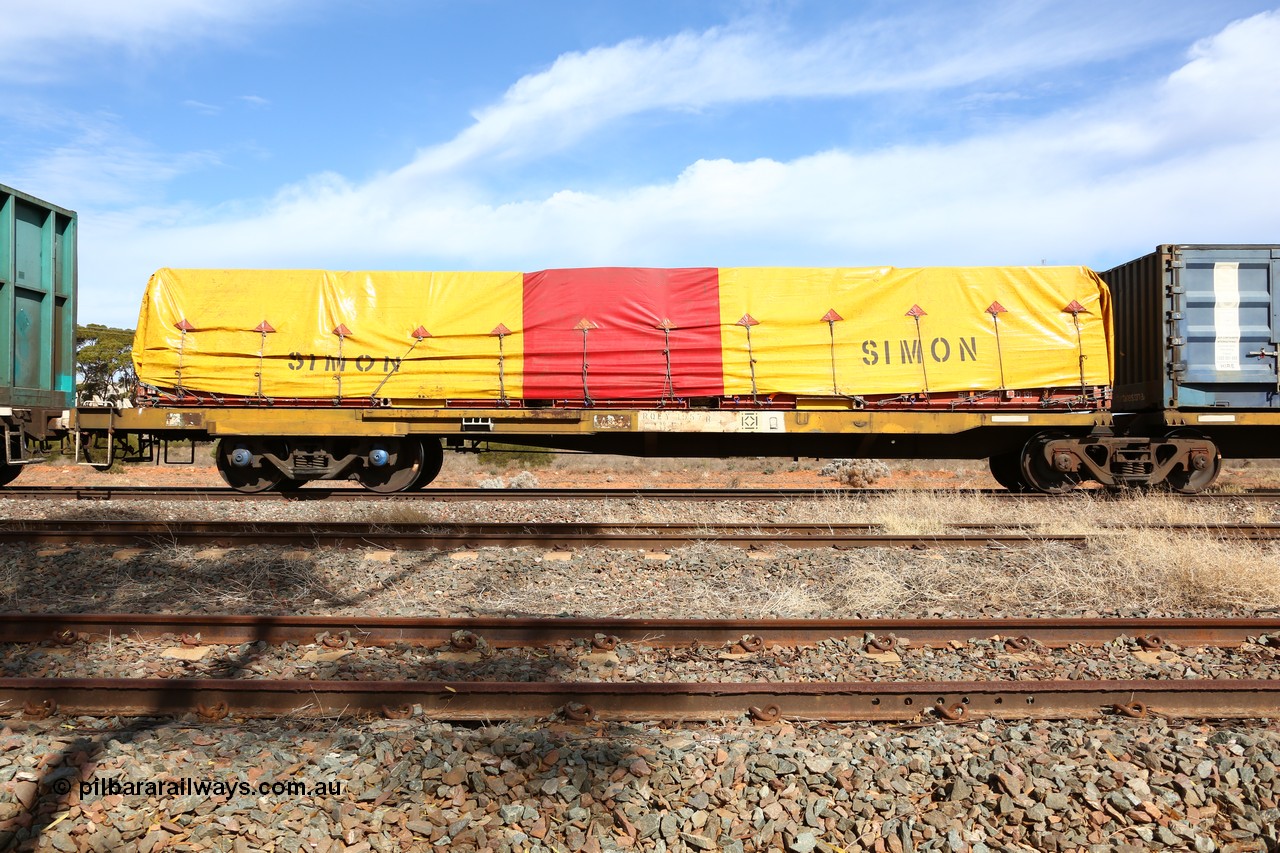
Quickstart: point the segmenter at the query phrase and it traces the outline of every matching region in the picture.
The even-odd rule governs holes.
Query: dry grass
[[[705,525],[710,539],[717,526],[757,532],[765,523],[872,523],[893,534],[939,534],[966,524],[994,524],[1011,531],[1086,534],[1086,547],[1050,543],[1016,548],[806,550],[779,549],[774,560],[752,560],[741,551],[706,543],[672,551],[668,562],[646,560],[638,553],[584,549],[568,562],[543,561],[535,549],[497,550],[466,563],[428,552],[399,554],[391,565],[364,560],[359,552],[317,549],[301,554],[280,549],[238,550],[222,559],[196,559],[194,550],[164,545],[131,564],[110,559],[111,549],[80,549],[65,558],[34,558],[34,549],[9,548],[0,562],[0,609],[146,610],[251,612],[450,613],[799,617],[812,616],[967,614],[998,611],[1031,615],[1128,612],[1195,613],[1229,610],[1257,611],[1280,607],[1280,545],[1218,539],[1212,524],[1276,521],[1280,505],[1239,500],[1207,502],[1160,494],[1109,495],[1091,490],[1054,500],[1004,501],[974,492],[940,491],[837,493],[818,501],[685,503],[647,501],[467,503],[158,504],[154,502],[60,505],[49,502],[7,501],[10,517],[231,517],[316,519],[416,524],[429,531],[451,521],[547,521],[655,525],[670,521]],[[1168,523],[1192,528],[1174,532],[1154,528]]]
[[[794,618],[819,617],[827,615],[829,608],[822,595],[807,585],[797,586],[791,583],[776,581],[765,586],[760,591],[766,597],[758,616],[762,618]]]
[[[743,559],[741,551],[703,542],[673,551],[669,561],[647,561],[635,552],[612,552],[610,567],[585,570],[574,562],[537,562],[538,558],[514,570],[509,564],[491,573],[478,566],[483,578],[474,588],[473,611],[488,614],[530,614],[569,613],[599,616],[731,617],[737,615],[784,618],[828,615],[829,603],[818,582],[796,577],[775,565]]]
[[[1171,536],[1156,530],[1134,529],[1099,543],[1095,569],[1096,580],[1101,588],[1143,589],[1144,595],[1154,606],[1166,609],[1228,606],[1250,609],[1280,609],[1280,549],[1275,544],[1224,540],[1205,533]]]
[[[857,613],[892,613],[900,611],[1062,613],[1154,612],[1180,614],[1213,610],[1280,610],[1280,548],[1273,544],[1224,540],[1202,533],[1173,535],[1150,529],[1130,528],[1092,537],[1084,549],[1052,542],[1009,553],[1006,560],[977,560],[937,553],[909,562],[882,551],[869,560],[847,563],[831,591],[839,610]]]
[[[779,549],[766,560],[709,542],[673,550],[666,561],[648,560],[639,551],[580,551],[569,561],[549,561],[535,549],[488,549],[464,562],[431,552],[399,554],[389,563],[364,559],[360,552],[320,549],[305,553],[275,549],[236,551],[217,559],[198,559],[193,549],[169,548],[127,562],[110,559],[110,549],[78,549],[60,558],[38,559],[11,546],[0,568],[0,609],[26,610],[393,614],[553,614],[697,617],[909,616],[999,614],[1039,615],[1140,614],[1186,615],[1280,609],[1280,545],[1221,540],[1202,532],[1173,535],[1150,529],[1134,528],[1091,536],[1086,548],[1057,542],[1010,548],[807,550]]]
[[[1154,493],[1113,496],[1101,490],[1089,490],[1048,500],[1006,501],[977,492],[950,490],[926,491],[888,490],[869,494],[849,494],[834,490],[823,499],[773,502],[725,501],[712,503],[623,500],[567,502],[410,504],[406,503],[372,503],[346,509],[335,506],[332,511],[375,522],[420,523],[508,521],[569,521],[604,524],[640,524],[689,523],[747,528],[766,523],[820,524],[825,523],[873,524],[892,534],[939,534],[959,525],[999,525],[1015,530],[1084,535],[1108,526],[1207,525],[1244,522],[1261,523],[1277,520],[1277,504],[1243,501],[1204,502],[1187,500],[1175,495]]]

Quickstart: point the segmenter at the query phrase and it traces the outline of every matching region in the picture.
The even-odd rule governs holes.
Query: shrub
[[[866,488],[878,480],[889,476],[891,472],[885,463],[875,459],[833,459],[818,472],[822,475],[832,477],[842,484],[857,488]]]

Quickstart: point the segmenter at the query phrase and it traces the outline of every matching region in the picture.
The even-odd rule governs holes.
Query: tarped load
[[[860,397],[1107,386],[1112,376],[1110,294],[1098,275],[1083,267],[883,268],[600,268],[522,273],[159,270],[147,285],[133,355],[140,381],[161,389],[199,395],[323,401],[378,396],[404,405],[524,399],[573,403],[762,395]]]
[[[584,351],[587,365],[587,394],[600,399],[655,399],[665,397],[714,396],[722,394],[720,311],[716,268],[676,269],[601,268],[539,271],[525,275],[526,395],[531,398],[582,398]]]
[[[723,268],[719,271],[725,394],[752,394],[756,394],[861,395],[1047,388],[1111,384],[1110,296],[1103,281],[1084,267],[934,268]]]
[[[161,270],[150,278],[132,351],[139,381],[164,388],[225,395],[317,399],[378,396],[399,399],[522,397],[523,279],[519,272],[342,272],[279,270]],[[498,367],[500,344],[504,363],[501,379]]]

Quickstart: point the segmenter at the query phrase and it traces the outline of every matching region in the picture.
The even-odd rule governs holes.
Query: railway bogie
[[[1205,490],[1213,484],[1221,470],[1221,454],[1212,440],[1191,431],[1176,431],[1164,437],[1120,436],[1099,433],[1075,438],[1046,432],[1031,439],[1018,456],[1019,466],[1014,471],[1007,456],[992,462],[992,473],[1001,484],[1013,489],[1055,493],[1068,491],[1082,481],[1094,481],[1113,489],[1167,486],[1176,492],[1193,493]]]
[[[288,491],[317,480],[353,479],[368,490],[380,493],[402,492],[425,487],[438,475],[443,463],[443,451],[438,439],[428,436],[356,436],[334,437],[300,436],[229,436],[219,440],[215,453],[216,465],[224,481],[233,488],[249,493],[275,489]]]

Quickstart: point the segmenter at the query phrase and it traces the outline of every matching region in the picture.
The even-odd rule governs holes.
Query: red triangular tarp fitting
[[[183,332],[194,331],[195,327],[184,318],[174,325],[175,327]]]
[[[834,309],[830,309],[821,319],[822,321],[830,323],[844,320]]]
[[[926,316],[926,312],[917,304],[912,306],[906,313],[905,316],[910,316],[916,318]]]
[[[1072,300],[1068,305],[1064,307],[1063,312],[1075,315],[1081,313],[1088,313],[1086,309],[1076,300]]]
[[[490,334],[490,336],[504,336],[512,333],[510,331],[505,325],[500,323],[499,325],[494,328]]]
[[[275,329],[265,320],[264,320],[253,330],[262,333],[274,333]]]
[[[344,324],[340,324],[334,328],[332,333],[340,337],[350,336],[352,333]]]
[[[598,328],[598,325],[594,323],[584,316],[573,328],[580,331],[586,331]]]
[[[735,324],[747,327],[754,326],[760,323],[748,313],[743,315],[743,317]]]
[[[990,306],[984,311],[990,314],[994,317],[1001,313],[1007,313],[1007,309],[997,301],[993,301]]]
[[[418,340],[421,340],[432,336],[430,332],[420,325],[411,333],[411,336]]]
[[[672,330],[678,328],[672,321],[666,318],[664,318],[656,324],[656,328],[666,330]]]

